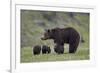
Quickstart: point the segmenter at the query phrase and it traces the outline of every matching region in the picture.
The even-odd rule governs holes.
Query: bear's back
[[[68,44],[69,39],[73,39],[72,40],[78,37],[79,39],[80,37],[80,36],[77,30],[71,27],[67,27],[69,28],[61,28],[60,31],[61,35],[60,35],[64,41],[65,42],[67,42]]]

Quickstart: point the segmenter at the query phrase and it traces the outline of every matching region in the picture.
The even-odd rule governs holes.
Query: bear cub
[[[34,46],[33,50],[33,54],[36,55],[40,54],[41,50],[41,46],[37,45],[35,46]]]
[[[42,54],[47,54],[51,53],[51,51],[50,47],[49,47],[45,45],[43,45],[42,48]]]

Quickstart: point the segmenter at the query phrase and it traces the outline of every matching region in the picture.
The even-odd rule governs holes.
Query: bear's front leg
[[[62,45],[56,44],[54,48],[54,51],[59,54],[63,54],[64,52],[64,46]]]

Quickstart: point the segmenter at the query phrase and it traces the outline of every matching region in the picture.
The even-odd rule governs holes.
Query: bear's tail
[[[83,37],[81,35],[80,41],[81,43],[85,43],[85,41]]]

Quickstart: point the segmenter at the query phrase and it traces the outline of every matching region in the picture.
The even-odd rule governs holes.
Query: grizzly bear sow
[[[45,36],[41,38],[42,40],[53,39],[54,41],[54,43],[58,44],[56,45],[60,45],[64,46],[64,43],[68,43],[69,45],[69,53],[75,53],[79,44],[80,39],[80,35],[79,34],[74,28],[70,27],[68,28],[59,28],[49,29],[45,31],[44,35]]]

